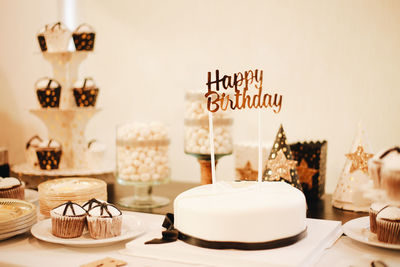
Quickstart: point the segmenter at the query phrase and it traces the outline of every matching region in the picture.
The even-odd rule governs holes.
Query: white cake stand
[[[100,179],[105,181],[109,185],[114,184],[114,171],[115,171],[114,167],[108,166],[104,166],[100,168],[94,169],[69,169],[69,168],[49,170],[43,170],[26,163],[11,166],[11,174],[17,177],[25,182],[25,188],[37,189],[37,186],[41,183],[51,179],[70,177],[90,177]]]
[[[18,164],[11,167],[11,173],[25,182],[27,188],[36,189],[40,183],[50,179],[69,177],[91,177],[104,180],[108,185],[113,186],[114,182],[114,167],[100,165],[94,169],[90,167],[86,159],[88,149],[85,134],[86,125],[93,116],[101,110],[99,108],[91,107],[77,107],[73,95],[73,85],[78,80],[79,68],[80,65],[92,51],[63,51],[61,52],[41,52],[43,58],[51,64],[53,70],[53,74],[52,78],[56,79],[62,86],[60,101],[60,106],[57,108],[41,108],[31,109],[30,112],[37,117],[46,125],[48,132],[48,138],[53,139],[61,144],[62,152],[59,169],[47,170],[43,170],[26,163],[22,164]]]

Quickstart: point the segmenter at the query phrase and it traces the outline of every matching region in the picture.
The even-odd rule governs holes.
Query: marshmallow
[[[138,181],[147,182],[167,179],[170,173],[168,151],[168,135],[165,125],[159,122],[152,122],[148,124],[138,123],[125,124],[120,126],[117,131],[117,158],[118,174],[120,179],[131,181]]]
[[[209,130],[208,123],[208,113],[206,99],[203,92],[191,91],[186,93],[185,98],[185,153],[202,154],[210,154]],[[230,113],[225,111],[213,113],[214,147],[215,154],[228,154],[232,153],[233,147],[231,132],[231,125],[225,121],[231,118]]]

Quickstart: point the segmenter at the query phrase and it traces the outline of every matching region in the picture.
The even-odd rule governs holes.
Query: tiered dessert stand
[[[62,155],[59,169],[49,170],[43,170],[26,163],[14,165],[12,168],[12,174],[23,180],[28,188],[37,188],[38,184],[47,180],[57,178],[74,176],[99,178],[105,181],[109,184],[113,184],[114,178],[114,168],[110,166],[101,166],[95,169],[89,168],[86,158],[87,152],[87,142],[84,135],[86,126],[88,122],[100,109],[93,107],[76,107],[73,97],[73,84],[77,81],[79,65],[85,60],[90,52],[82,51],[67,51],[63,52],[43,52],[43,57],[52,65],[53,71],[53,76],[62,86],[59,108],[43,108],[31,109],[30,112],[42,120],[47,127],[49,138],[55,139],[61,144],[62,150]]]

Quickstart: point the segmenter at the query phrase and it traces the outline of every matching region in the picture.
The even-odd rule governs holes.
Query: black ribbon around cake
[[[167,229],[162,232],[162,238],[156,238],[145,242],[146,245],[153,244],[160,244],[174,242],[179,239],[189,244],[194,245],[200,247],[214,249],[226,249],[249,250],[261,250],[277,248],[287,246],[293,244],[307,236],[307,228],[298,234],[290,237],[275,240],[264,242],[243,242],[221,241],[211,241],[202,239],[185,234],[174,228],[174,214],[168,212],[165,217],[162,226]],[[244,232],[247,229],[243,229]]]

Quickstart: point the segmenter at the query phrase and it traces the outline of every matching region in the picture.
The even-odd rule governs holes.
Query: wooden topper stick
[[[216,181],[215,166],[215,158],[214,147],[214,143],[213,124],[213,117],[212,112],[209,112],[209,133],[210,145],[211,163],[212,185],[213,183],[214,185]]]
[[[262,132],[261,125],[262,127],[261,120],[261,109],[258,109],[258,183],[261,183],[262,181],[262,143]]]

